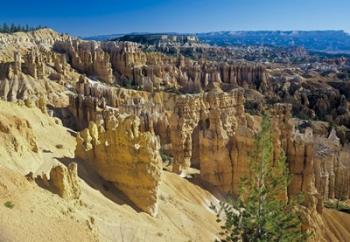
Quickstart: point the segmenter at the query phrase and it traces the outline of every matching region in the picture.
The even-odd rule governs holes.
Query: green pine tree
[[[231,200],[225,203],[221,203],[219,210],[214,207],[218,215],[218,222],[221,222],[219,218],[223,211],[225,219],[220,235],[223,241],[241,241],[245,242],[270,241],[268,242],[281,241],[306,241],[308,234],[301,231],[301,220],[297,208],[298,199],[286,199],[286,193],[290,178],[286,164],[286,158],[282,153],[279,159],[274,160],[273,155],[274,152],[273,147],[271,122],[269,116],[264,115],[262,122],[262,128],[256,137],[254,147],[250,157],[250,175],[246,177],[242,178],[240,195],[235,201]]]
[[[6,23],[2,23],[4,24],[0,25],[0,33],[11,33],[22,32],[26,32],[38,30],[47,27],[39,25],[38,27],[31,27],[28,25],[23,26],[21,25],[17,25],[13,24],[9,25]]]
[[[3,33],[9,33],[9,27],[6,22],[5,24],[4,22],[2,29]]]

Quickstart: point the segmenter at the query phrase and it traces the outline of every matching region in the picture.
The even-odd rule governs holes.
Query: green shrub
[[[324,202],[324,205],[326,208],[335,209],[339,211],[344,212],[350,214],[350,206],[346,204],[345,203],[338,200],[328,200]]]
[[[4,206],[11,209],[15,206],[14,205],[11,201],[8,201],[4,203]]]

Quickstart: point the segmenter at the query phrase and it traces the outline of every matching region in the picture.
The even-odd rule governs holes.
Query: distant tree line
[[[29,26],[28,24],[26,25],[19,25],[3,23],[4,24],[0,25],[0,33],[9,33],[22,32],[26,32],[33,31],[41,29],[46,28],[46,26],[42,26],[40,25],[36,27]]]

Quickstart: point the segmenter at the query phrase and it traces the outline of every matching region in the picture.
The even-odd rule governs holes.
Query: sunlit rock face
[[[250,64],[246,63],[228,64],[215,62],[197,61],[186,59],[182,56],[177,57],[169,56],[156,52],[146,52],[142,50],[140,45],[132,42],[99,42],[76,40],[70,40],[68,41],[57,41],[54,46],[55,51],[66,54],[68,61],[72,67],[87,75],[92,78],[111,84],[115,81],[120,84],[127,83],[131,85],[140,86],[145,90],[174,89],[179,89],[184,92],[193,93],[197,93],[208,88],[211,82],[219,82],[223,89],[231,89],[239,86],[244,87],[249,87],[266,92],[269,88],[267,84],[268,80],[266,70],[260,65]]]
[[[350,195],[349,190],[350,179],[349,174],[350,169],[349,156],[349,149],[348,145],[344,146],[341,146],[339,139],[336,134],[335,130],[333,128],[328,137],[318,137],[315,142],[315,147],[314,151],[315,157],[315,162],[314,169],[316,177],[316,186],[319,193],[324,199],[337,199],[344,200],[348,199]]]
[[[76,71],[72,69],[66,60],[66,55],[52,51],[53,44],[59,41],[68,40],[70,37],[66,35],[62,35],[50,29],[41,29],[36,31],[25,33],[20,32],[12,34],[0,34],[0,98],[9,101],[14,101],[30,99],[38,99],[43,95],[50,105],[61,108],[68,105],[69,101],[64,88],[74,82],[77,75]]]
[[[46,174],[41,175],[34,178],[32,172],[26,175],[27,179],[30,180],[34,179],[37,184],[42,187],[49,190],[63,198],[67,200],[79,199],[81,193],[81,189],[78,176],[77,163],[73,162],[66,167],[60,164],[55,166],[51,168],[48,179]]]
[[[174,171],[179,172],[185,171],[190,167],[191,163],[198,163],[201,171],[201,177],[211,183],[223,188],[226,191],[232,191],[232,167],[233,161],[230,153],[233,145],[231,138],[238,127],[246,124],[244,109],[243,104],[244,100],[242,90],[238,89],[228,93],[224,93],[217,87],[213,87],[209,93],[192,96],[183,96],[176,99],[175,111],[170,120],[171,140],[175,162]]]
[[[106,130],[102,124],[101,126],[91,121],[88,128],[79,133],[77,140],[76,157],[86,161],[96,170],[98,174],[106,180],[111,182],[131,200],[137,207],[153,216],[157,214],[158,187],[161,181],[162,162],[159,151],[160,147],[159,140],[149,132],[140,132],[139,128],[140,122],[138,118],[134,116],[121,116],[117,117],[111,115],[106,124]]]
[[[57,52],[66,53],[69,63],[77,70],[90,76],[95,76],[102,81],[109,83],[113,83],[113,75],[110,61],[110,56],[100,48],[98,42],[89,42],[81,41],[77,39],[72,40],[63,42],[63,41],[55,43],[54,48]]]
[[[259,129],[260,117],[251,115],[246,113],[244,107],[244,89],[235,89],[229,92],[223,92],[217,83],[212,84],[208,92],[194,95],[179,95],[163,93],[153,93],[116,88],[111,88],[89,81],[86,77],[82,77],[77,84],[77,96],[71,98],[71,109],[83,128],[88,127],[88,121],[100,122],[101,119],[105,130],[110,112],[119,113],[126,113],[138,116],[140,120],[140,130],[149,132],[159,137],[162,150],[171,154],[173,158],[173,171],[179,174],[186,175],[186,171],[192,166],[200,169],[202,179],[217,187],[223,191],[238,194],[240,178],[249,172],[249,153],[254,143],[254,136]],[[275,148],[275,158],[279,156],[281,151],[285,152],[293,178],[292,182],[289,188],[289,194],[294,195],[301,192],[309,192],[316,195],[314,176],[319,177],[318,173],[314,172],[314,152],[315,148],[313,135],[310,129],[302,132],[298,131],[291,119],[292,105],[276,104],[271,110],[273,129],[273,140]]]

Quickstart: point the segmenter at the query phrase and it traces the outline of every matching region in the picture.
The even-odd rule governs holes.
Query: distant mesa
[[[285,47],[303,47],[308,50],[332,53],[343,53],[350,54],[350,35],[344,31],[330,30],[323,31],[223,31],[203,33],[194,33],[190,34],[178,33],[139,33],[104,35],[87,37],[83,39],[90,40],[104,41],[111,40],[128,41],[151,45],[155,45],[165,43],[180,43],[184,44],[189,43],[203,43],[220,46],[262,46]]]
[[[294,46],[303,47],[309,50],[329,52],[337,53],[342,52],[350,53],[350,35],[343,31],[331,30],[326,30],[324,31],[227,31],[217,32],[201,33],[197,35],[200,40],[206,43],[222,46],[238,45],[239,46],[258,45],[284,47],[292,47]]]
[[[119,38],[114,39],[112,40],[126,41],[135,42],[143,44],[155,45],[160,44],[168,44],[175,43],[184,44],[199,43],[199,39],[196,35],[178,34],[158,33],[160,34],[135,34],[125,35]]]

